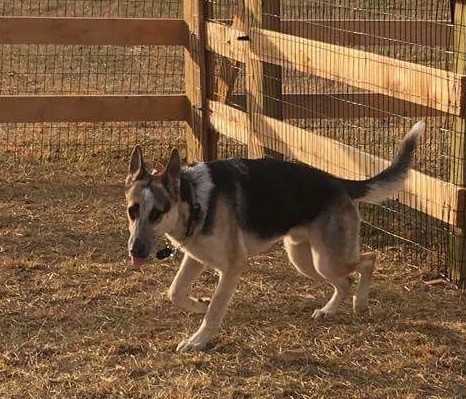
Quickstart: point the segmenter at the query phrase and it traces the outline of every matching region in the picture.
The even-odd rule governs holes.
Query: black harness
[[[192,236],[197,223],[200,219],[201,207],[198,201],[194,185],[191,181],[187,176],[182,174],[180,182],[180,196],[181,200],[187,202],[189,206],[190,210],[188,221],[188,225],[187,230],[185,236],[190,237]]]

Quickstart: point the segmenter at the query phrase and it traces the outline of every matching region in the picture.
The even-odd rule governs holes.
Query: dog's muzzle
[[[129,247],[129,251],[132,263],[135,266],[141,266],[146,263],[150,250],[146,244],[142,241],[137,238],[131,242],[130,240]]]
[[[129,243],[129,250],[131,261],[134,266],[141,266],[145,264],[149,255],[149,250],[140,239],[135,239],[134,241]],[[171,247],[167,245],[156,251],[155,255],[158,260],[162,260],[167,258],[173,255],[176,251]]]

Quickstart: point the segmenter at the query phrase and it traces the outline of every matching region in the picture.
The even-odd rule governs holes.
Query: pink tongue
[[[146,258],[132,257],[132,262],[133,266],[141,266],[145,264],[146,262]]]

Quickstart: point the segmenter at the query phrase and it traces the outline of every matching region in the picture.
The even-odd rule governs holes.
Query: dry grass
[[[173,353],[178,342],[196,329],[201,318],[181,312],[169,303],[164,293],[175,275],[178,259],[133,270],[126,262],[126,230],[122,184],[125,162],[117,157],[137,141],[151,147],[151,157],[167,152],[169,147],[180,141],[178,124],[96,124],[2,124],[0,131],[0,298],[0,398],[236,398],[466,398],[466,319],[464,295],[443,284],[430,288],[421,281],[429,276],[406,266],[406,254],[395,249],[381,252],[369,314],[354,318],[348,301],[335,319],[315,324],[310,316],[314,308],[322,305],[331,293],[329,288],[301,278],[288,264],[281,250],[252,260],[250,271],[244,275],[221,334],[215,338],[212,349],[204,353],[183,356]],[[133,47],[3,46],[1,88],[3,94],[36,93],[178,93],[182,84],[179,66],[183,59],[172,49]],[[173,0],[152,1],[62,0],[18,2],[0,1],[2,14],[87,16],[170,17],[178,16],[181,3]],[[325,16],[335,8],[373,7],[372,0],[345,2],[326,8],[320,2],[319,15]],[[216,280],[214,273],[206,273],[195,290],[201,297],[210,295]],[[423,171],[436,168],[440,149],[432,145],[434,157],[420,153]],[[245,150],[224,140],[219,151],[225,158]],[[9,152],[36,162],[21,166],[9,164]],[[405,1],[408,8],[430,15],[417,0]],[[381,156],[392,148],[391,142],[380,146]],[[69,159],[47,164],[46,160],[59,157]],[[375,16],[361,11],[351,17]],[[378,5],[391,13],[388,1]]]
[[[54,163],[18,167],[4,164],[0,176],[0,282],[0,397],[7,398],[330,398],[466,398],[466,318],[464,296],[445,285],[429,287],[422,282],[422,273],[395,262],[389,251],[383,254],[376,274],[370,313],[360,317],[352,316],[348,301],[334,320],[317,323],[310,318],[313,308],[322,305],[330,293],[329,288],[302,278],[288,265],[281,250],[252,260],[250,270],[244,276],[221,334],[217,336],[210,350],[201,354],[179,355],[173,353],[177,343],[198,326],[200,317],[182,313],[169,303],[164,294],[176,270],[176,262],[152,263],[139,270],[132,269],[126,262],[126,226],[122,193],[123,161],[111,166],[92,160],[86,163]],[[209,295],[215,282],[214,274],[207,272],[195,290],[202,296]]]

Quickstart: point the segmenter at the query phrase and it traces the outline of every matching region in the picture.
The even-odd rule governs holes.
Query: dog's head
[[[133,150],[131,155],[125,187],[125,192],[130,236],[128,242],[128,250],[134,264],[139,265],[143,264],[152,250],[157,239],[173,230],[178,220],[178,205],[180,188],[181,162],[179,154],[176,149],[172,151],[169,162],[163,170],[148,173],[144,164],[142,151],[140,146],[136,146]]]

